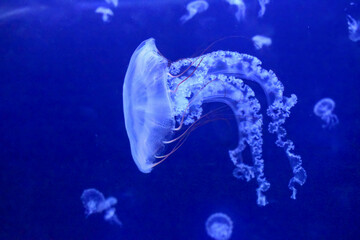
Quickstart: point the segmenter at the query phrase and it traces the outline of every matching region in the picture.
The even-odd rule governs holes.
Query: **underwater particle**
[[[216,240],[226,240],[230,239],[231,235],[232,235],[233,223],[231,219],[226,214],[222,213],[215,213],[210,216],[206,221],[205,226],[207,233],[209,236]]]
[[[103,7],[99,7],[95,10],[95,14],[96,13],[102,14],[102,18],[103,22],[108,22],[109,20],[109,16],[113,16],[114,15],[112,10],[108,8]]]
[[[229,51],[217,51],[202,55],[196,58],[186,58],[171,63],[157,50],[154,39],[150,38],[139,45],[132,55],[126,74],[123,87],[123,106],[125,125],[129,140],[133,159],[139,170],[144,173],[149,173],[155,167],[171,156],[182,144],[190,133],[202,123],[207,114],[203,114],[202,104],[213,102],[219,102],[227,104],[232,110],[235,116],[239,138],[237,147],[229,152],[229,157],[235,166],[236,172],[235,177],[248,180],[254,179],[258,182],[257,195],[257,204],[263,206],[267,203],[264,193],[269,189],[270,185],[264,174],[264,161],[262,155],[263,140],[262,135],[263,117],[260,111],[261,106],[253,91],[244,81],[252,81],[260,85],[267,98],[268,107],[266,112],[270,120],[268,127],[269,132],[277,136],[276,145],[283,148],[292,168],[293,176],[290,180],[288,186],[292,193],[291,198],[296,199],[296,184],[303,185],[307,177],[305,170],[301,167],[302,161],[300,156],[293,153],[295,145],[287,136],[286,129],[282,126],[290,115],[290,109],[297,103],[297,98],[293,93],[289,98],[283,95],[284,87],[273,71],[262,68],[260,60],[252,56]],[[247,165],[242,154],[246,148],[250,149],[253,165]],[[169,153],[163,153],[167,146],[173,146]]]
[[[347,19],[349,34],[349,39],[352,41],[356,42],[360,40],[360,21],[358,21],[353,18],[349,15],[347,15]]]
[[[321,126],[324,128],[331,128],[335,126],[339,122],[338,118],[334,113],[333,115],[333,111],[335,107],[335,102],[330,98],[324,98],[322,99],[316,103],[313,110],[315,115],[319,117],[323,120],[324,124]]]
[[[113,4],[114,7],[117,7],[118,5],[118,0],[104,0],[107,2],[105,3],[112,4]]]
[[[273,43],[272,42],[271,38],[269,38],[264,36],[258,35],[256,35],[252,37],[252,40],[256,49],[258,50],[262,48],[264,46],[269,46]]]
[[[115,213],[116,209],[111,206],[113,206],[117,204],[117,199],[113,197],[108,197],[110,198],[105,199],[104,195],[99,191],[95,189],[91,188],[92,189],[88,189],[84,190],[81,196],[81,200],[85,209],[85,213],[87,217],[88,216],[97,213],[101,213],[105,211],[104,219],[108,221],[113,222],[119,225],[121,225],[121,223],[117,217]]]
[[[244,4],[243,0],[225,0],[231,5],[235,5],[237,8],[237,10],[235,14],[236,19],[239,21],[243,20],[245,17],[245,13],[246,9],[245,2]]]
[[[197,0],[199,1],[195,1],[188,3],[186,8],[187,8],[188,13],[184,15],[180,18],[181,23],[183,24],[192,18],[197,14],[205,11],[208,9],[209,5],[206,0]]]
[[[265,13],[266,9],[266,4],[270,3],[270,0],[258,0],[260,7],[260,9],[258,13],[258,17],[263,17]]]

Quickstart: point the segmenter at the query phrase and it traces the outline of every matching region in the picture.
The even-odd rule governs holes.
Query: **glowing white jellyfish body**
[[[108,8],[104,7],[99,7],[95,10],[95,14],[96,13],[102,14],[102,18],[103,22],[107,22],[109,21],[109,17],[114,15],[112,10]]]
[[[243,0],[225,0],[231,5],[235,5],[237,9],[237,10],[235,14],[236,19],[239,21],[243,20],[245,17],[246,8],[245,4]]]
[[[347,15],[347,19],[349,34],[349,39],[352,41],[356,42],[360,40],[360,21],[358,21],[353,18],[349,15]]]
[[[208,9],[209,5],[206,0],[198,0],[196,1],[195,1],[188,3],[186,8],[188,13],[184,15],[180,18],[180,22],[183,24],[192,18],[197,14],[205,11]]]
[[[262,48],[264,46],[269,46],[273,43],[272,42],[271,38],[269,38],[264,36],[258,35],[256,35],[252,37],[252,40],[256,49],[258,50]]]
[[[113,197],[110,197],[106,199],[102,193],[95,189],[87,189],[85,190],[84,190],[81,196],[81,200],[85,209],[85,212],[86,216],[97,213],[101,213],[105,210],[104,220],[112,222],[121,225],[121,223],[117,217],[115,213],[116,209],[113,206],[117,204],[117,199]]]
[[[321,126],[324,128],[329,127],[327,128],[331,128],[337,124],[339,123],[338,118],[334,113],[333,115],[333,111],[335,107],[335,102],[330,98],[324,98],[322,99],[316,103],[313,110],[315,115],[319,117],[323,120],[324,124]]]
[[[270,186],[264,175],[264,161],[262,157],[262,146],[263,142],[262,133],[263,116],[260,112],[260,102],[256,99],[255,92],[242,80],[253,81],[261,86],[267,98],[268,107],[266,112],[270,119],[268,130],[277,136],[276,145],[284,149],[289,160],[293,174],[288,186],[292,191],[292,196],[295,200],[296,192],[295,184],[304,184],[307,175],[301,164],[301,157],[293,153],[294,145],[292,141],[287,138],[285,129],[283,125],[290,114],[290,109],[296,104],[297,98],[293,93],[290,97],[283,96],[284,87],[273,72],[262,68],[260,60],[250,55],[227,51],[217,51],[203,55],[197,58],[184,59],[171,63],[157,51],[155,40],[151,38],[141,43],[132,55],[126,74],[123,89],[123,106],[126,130],[129,138],[132,156],[134,161],[141,172],[148,173],[156,166],[168,158],[172,153],[178,149],[191,131],[198,126],[200,121],[204,117],[202,105],[211,102],[219,102],[227,104],[233,111],[237,123],[239,140],[236,148],[229,151],[229,156],[235,167],[234,176],[248,181],[253,178],[258,181],[257,196],[257,203],[263,207],[267,202],[264,193]],[[253,165],[246,164],[243,157],[243,152],[248,146],[252,155]],[[169,153],[164,154],[165,147],[175,145]],[[185,126],[189,127],[181,133]]]
[[[231,235],[232,235],[233,223],[231,219],[226,214],[222,213],[215,213],[210,216],[207,220],[205,224],[206,231],[209,236],[216,240],[226,240],[230,239]]]
[[[260,7],[260,11],[259,9],[258,15],[259,17],[263,17],[265,13],[266,9],[266,4],[270,3],[270,0],[258,0]]]

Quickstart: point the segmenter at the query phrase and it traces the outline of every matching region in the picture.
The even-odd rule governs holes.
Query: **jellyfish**
[[[335,126],[339,122],[338,118],[334,113],[333,115],[333,111],[335,107],[335,102],[330,98],[324,98],[322,99],[316,103],[313,110],[315,115],[319,117],[323,120],[324,124],[321,126],[324,128],[331,128]]]
[[[245,17],[245,13],[246,9],[245,2],[244,4],[243,0],[225,0],[231,5],[235,5],[237,8],[237,12],[235,14],[236,19],[239,21],[243,20]]]
[[[206,220],[205,227],[208,235],[214,239],[217,240],[225,240],[230,239],[231,235],[232,235],[233,223],[229,216],[223,213],[214,213]]]
[[[356,42],[360,40],[360,21],[358,21],[353,18],[349,15],[347,15],[347,19],[349,34],[349,39],[352,41]]]
[[[115,7],[119,6],[118,5],[118,0],[104,0],[107,2],[105,3],[111,4]]]
[[[252,37],[252,39],[254,43],[255,48],[258,50],[262,48],[264,46],[269,46],[273,43],[272,42],[271,38],[259,35],[256,35]]]
[[[105,211],[104,219],[107,221],[113,222],[119,225],[121,225],[121,223],[115,213],[116,209],[111,206],[113,206],[117,204],[117,199],[113,197],[110,197],[106,199],[105,198],[103,194],[97,190],[90,188],[92,189],[88,189],[84,190],[81,196],[81,200],[85,209],[85,213],[87,217],[88,216],[97,213],[101,213]]]
[[[112,10],[108,8],[102,7],[98,7],[95,11],[95,13],[99,13],[102,14],[102,18],[103,22],[108,22],[109,20],[109,16],[113,16],[114,15]]]
[[[186,8],[187,8],[188,13],[184,15],[180,18],[181,23],[183,24],[192,18],[198,13],[200,13],[205,11],[208,9],[209,5],[206,0],[198,0],[196,1],[195,1],[188,3]]]
[[[116,210],[115,208],[110,208],[108,209],[107,209],[104,215],[104,220],[111,222],[109,223],[114,223],[120,226],[122,226],[122,222],[118,219],[117,215],[115,214]]]
[[[265,13],[266,9],[266,4],[270,3],[270,0],[258,0],[260,7],[260,9],[258,13],[258,17],[263,17]]]
[[[266,94],[268,105],[267,114],[270,118],[268,130],[277,136],[276,145],[284,149],[289,160],[294,176],[290,179],[289,187],[292,191],[292,199],[296,198],[296,184],[303,185],[306,179],[306,171],[301,167],[302,162],[301,157],[293,152],[295,146],[291,140],[286,137],[287,133],[283,125],[290,114],[290,110],[296,103],[298,98],[293,94],[289,97],[283,96],[284,87],[272,70],[266,70],[261,67],[261,61],[252,56],[229,51],[217,51],[201,55],[200,57],[184,59],[171,63],[157,50],[154,39],[150,38],[140,44],[132,56],[126,74],[123,87],[123,106],[125,125],[129,140],[133,159],[139,170],[144,173],[148,173],[155,167],[171,156],[181,145],[186,138],[199,123],[206,114],[202,114],[202,104],[213,102],[219,102],[227,104],[234,113],[238,128],[238,144],[236,148],[229,151],[229,156],[235,167],[234,176],[248,181],[253,178],[258,181],[257,196],[257,203],[263,207],[267,202],[264,193],[270,186],[263,173],[264,163],[262,156],[262,133],[263,117],[260,112],[260,104],[256,97],[254,91],[243,81],[252,81],[258,83]],[[247,146],[251,151],[253,165],[245,164],[242,154]],[[174,146],[168,153],[164,153],[166,147]]]

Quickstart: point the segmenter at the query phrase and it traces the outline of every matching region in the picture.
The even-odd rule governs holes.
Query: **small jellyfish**
[[[265,37],[266,36],[257,35],[252,37],[252,40],[256,49],[258,50],[262,48],[264,46],[269,46],[273,43],[272,42],[271,38]]]
[[[106,199],[102,193],[95,189],[88,189],[84,190],[81,196],[81,200],[85,209],[85,213],[87,217],[88,216],[95,213],[101,213],[105,211],[104,219],[107,221],[113,222],[119,225],[121,225],[121,223],[115,214],[116,209],[111,206],[113,206],[117,204],[117,199],[113,197],[110,197]]]
[[[103,22],[108,22],[109,20],[109,16],[113,16],[114,15],[111,9],[103,7],[98,7],[95,11],[95,13],[99,13],[102,14],[102,18]]]
[[[321,118],[324,122],[325,123],[321,126],[324,128],[329,127],[327,128],[331,128],[337,124],[338,124],[338,117],[334,114],[332,113],[335,107],[335,102],[330,98],[323,98],[315,104],[314,108],[313,112],[314,110],[315,115]]]
[[[114,7],[117,7],[118,5],[118,0],[104,0],[107,2],[105,3],[112,4],[113,4]]]
[[[358,21],[353,18],[349,15],[347,15],[347,19],[349,34],[349,39],[352,41],[356,42],[360,40],[360,21]]]
[[[264,13],[265,15],[266,8],[266,4],[270,3],[270,0],[258,0],[260,7],[260,9],[258,13],[258,17],[263,17]]]
[[[237,8],[238,9],[236,13],[235,14],[236,19],[239,21],[243,20],[245,17],[245,13],[246,9],[245,2],[244,4],[243,0],[225,0],[231,5],[235,5]]]
[[[209,5],[205,0],[198,0],[196,1],[195,1],[188,3],[186,8],[187,8],[188,13],[184,15],[180,18],[181,23],[183,24],[192,18],[198,13],[200,13],[205,11],[208,9]]]
[[[233,227],[233,223],[229,216],[223,213],[215,213],[210,216],[207,220],[205,224],[206,230],[208,235],[214,239],[217,240],[225,240],[230,239],[232,232]]]
[[[104,217],[105,220],[111,222],[109,223],[114,223],[120,226],[122,225],[122,223],[118,218],[116,214],[115,215],[116,210],[115,208],[111,208],[107,210],[106,211]]]

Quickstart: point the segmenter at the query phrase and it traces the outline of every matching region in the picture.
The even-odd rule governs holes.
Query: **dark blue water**
[[[349,1],[272,0],[262,20],[257,17],[257,1],[246,1],[248,9],[245,21],[239,23],[234,17],[234,10],[224,1],[209,1],[210,9],[181,26],[178,19],[185,13],[186,1],[121,1],[109,23],[103,23],[100,16],[79,6],[77,2],[45,1],[0,3],[1,13],[27,6],[28,10],[0,19],[0,239],[41,240],[86,239],[90,240],[135,239],[155,240],[164,239],[208,239],[204,225],[208,216],[215,212],[223,212],[230,216],[234,223],[232,239],[360,239],[360,233],[360,117],[360,44],[349,40],[345,14],[351,13],[354,18],[360,19],[360,6],[349,7]],[[228,150],[236,147],[237,137],[235,121],[214,121],[195,130],[179,150],[149,174],[142,174],[133,162],[124,123],[122,104],[122,84],[132,52],[143,40],[154,37],[161,53],[171,60],[195,56],[217,39],[235,35],[243,38],[228,38],[217,43],[207,51],[228,50],[251,54],[262,60],[264,68],[273,70],[285,86],[285,95],[297,94],[298,102],[286,124],[288,135],[294,142],[308,175],[307,181],[298,191],[297,200],[292,200],[287,185],[292,173],[284,152],[274,144],[275,136],[268,133],[264,126],[264,145],[265,173],[272,188],[266,193],[269,204],[263,208],[256,205],[255,180],[248,183],[235,179],[232,175],[233,165],[228,156]],[[118,199],[117,214],[124,226],[108,224],[100,214],[85,218],[80,196],[85,188],[95,188]],[[313,105],[323,97],[331,97],[336,103],[335,112],[341,122],[332,129],[323,129],[321,120],[313,114]],[[257,34],[267,35],[273,39],[272,46],[256,52],[250,38]],[[263,106],[263,114],[266,104],[261,88],[251,84]],[[219,105],[209,105],[204,108],[210,110]]]

